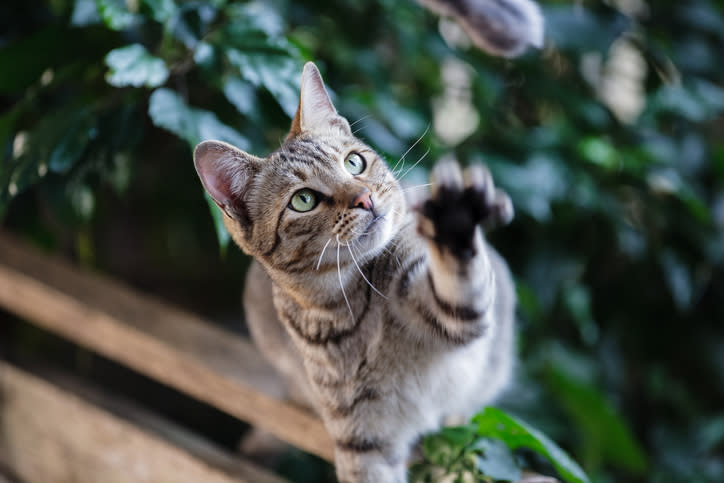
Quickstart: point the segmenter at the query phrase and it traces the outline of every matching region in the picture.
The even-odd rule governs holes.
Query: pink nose
[[[370,192],[368,188],[364,188],[364,190],[353,198],[350,204],[350,208],[361,208],[369,211],[373,210],[374,206],[370,196]]]

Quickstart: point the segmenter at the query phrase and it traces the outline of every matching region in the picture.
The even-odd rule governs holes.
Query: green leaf
[[[485,438],[481,438],[474,443],[473,448],[477,454],[477,465],[480,472],[484,475],[492,478],[495,480],[510,481],[517,482],[521,477],[521,470],[516,461],[509,447],[503,442],[499,440]]]
[[[579,144],[579,152],[585,160],[609,170],[613,170],[620,166],[620,156],[610,142],[603,138],[599,137],[590,137],[582,140]]]
[[[213,220],[220,249],[221,255],[225,257],[230,240],[230,236],[223,222],[223,214],[211,197],[204,190],[204,195],[209,208]]]
[[[582,448],[584,462],[589,466],[597,466],[601,463],[597,459],[602,458],[611,463],[640,475],[646,469],[647,465],[645,454],[621,417],[615,409],[607,400],[588,380],[561,367],[555,367],[550,370],[547,381],[555,396],[561,403],[573,421],[575,427],[581,431],[584,444]]]
[[[234,29],[238,31],[247,33],[254,32],[262,33],[269,37],[275,37],[281,35],[283,31],[283,22],[276,9],[267,2],[254,1],[246,3],[236,3],[228,5],[224,12],[230,17],[230,22]]]
[[[72,104],[63,107],[41,119],[29,132],[16,133],[14,141],[15,148],[11,159],[3,161],[0,171],[0,199],[6,200],[22,192],[35,183],[49,172],[67,173],[83,155],[90,140],[96,136],[96,117],[89,107]]]
[[[91,219],[95,209],[95,197],[93,192],[86,184],[81,184],[75,187],[69,186],[70,192],[70,198],[71,204],[78,219],[87,222]]]
[[[71,17],[71,25],[78,27],[83,27],[100,23],[101,21],[96,0],[76,0]]]
[[[478,425],[478,435],[501,440],[511,449],[526,447],[549,459],[564,480],[570,483],[589,483],[589,479],[583,471],[565,452],[546,436],[526,423],[511,416],[496,408],[488,407],[474,417],[472,421]]]
[[[159,88],[154,91],[149,100],[149,115],[155,125],[171,132],[187,142],[192,148],[201,141],[209,139],[215,139],[224,141],[244,150],[249,150],[249,143],[247,139],[235,130],[222,122],[212,112],[188,106],[180,96],[171,89]]]
[[[249,83],[242,80],[237,77],[230,77],[223,83],[223,92],[229,102],[241,113],[248,116],[255,117],[258,109],[256,93],[254,87]]]
[[[227,58],[232,65],[237,68],[241,76],[256,86],[263,86],[273,95],[286,114],[293,118],[298,102],[299,80],[301,69],[301,63],[285,53],[276,51],[251,50],[245,51],[229,47],[226,51]]]
[[[110,68],[106,76],[108,83],[117,87],[130,86],[138,87],[142,86],[151,87],[157,87],[161,85],[167,80],[169,72],[163,60],[149,54],[145,47],[140,44],[133,44],[110,51],[105,58],[105,63]]]
[[[144,2],[150,9],[154,20],[160,23],[164,23],[177,13],[178,8],[174,1],[175,0],[144,0]]]
[[[462,426],[458,427],[445,427],[438,433],[429,436],[424,439],[422,445],[423,454],[432,463],[443,467],[447,467],[460,457],[465,447],[472,442],[475,436],[475,428],[470,426]]]
[[[80,158],[88,143],[96,135],[95,124],[95,119],[88,110],[81,110],[75,112],[71,117],[64,119],[55,118],[53,122],[63,123],[64,127],[56,143],[53,144],[50,155],[46,161],[49,169],[54,172],[61,173],[67,173],[76,161]],[[37,140],[37,133],[35,137]],[[45,160],[40,159],[41,162]]]
[[[106,26],[111,29],[119,31],[124,30],[132,26],[138,21],[138,17],[134,13],[130,12],[124,0],[96,0],[96,4],[101,18]]]

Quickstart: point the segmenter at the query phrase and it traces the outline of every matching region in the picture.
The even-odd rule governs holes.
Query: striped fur
[[[505,210],[510,201],[500,192],[491,191],[493,182],[481,167],[462,173],[455,163],[440,163],[433,174],[437,189],[419,212],[408,208],[400,186],[383,159],[351,134],[348,122],[338,115],[328,98],[315,67],[307,65],[303,77],[300,106],[289,136],[279,149],[262,160],[219,142],[205,142],[196,149],[195,162],[203,183],[224,214],[226,225],[238,245],[256,259],[247,281],[245,300],[249,330],[264,354],[289,379],[291,396],[319,411],[336,445],[336,471],[341,482],[404,482],[410,447],[422,434],[433,430],[451,416],[467,417],[498,394],[509,380],[513,361],[513,290],[506,264],[486,242],[479,224],[487,219],[472,217],[462,242],[449,243],[449,237],[440,231],[449,197],[457,193],[455,212],[465,212],[466,204],[479,203],[470,213],[485,216]],[[313,210],[301,214],[290,207],[291,196],[304,187],[318,192],[319,202]],[[343,164],[351,152],[366,159],[366,169],[354,176]]]

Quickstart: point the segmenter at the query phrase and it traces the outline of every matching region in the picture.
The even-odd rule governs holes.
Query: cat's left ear
[[[302,76],[299,105],[288,137],[293,137],[302,132],[320,132],[330,130],[341,130],[347,134],[352,134],[348,121],[338,114],[327,92],[319,70],[313,62],[307,62],[304,67]]]
[[[219,141],[205,141],[196,146],[194,153],[194,162],[197,172],[206,191],[225,214],[245,226],[250,224],[250,220],[246,200],[246,196],[254,175],[258,170],[262,160],[226,143]]]

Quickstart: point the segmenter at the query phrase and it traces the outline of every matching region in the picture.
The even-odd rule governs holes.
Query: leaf
[[[485,438],[481,438],[475,442],[473,448],[477,454],[477,464],[478,468],[483,474],[496,480],[509,481],[518,481],[521,477],[521,470],[517,463],[510,449],[506,444],[499,440]]]
[[[144,2],[150,9],[154,20],[160,23],[164,23],[167,21],[177,12],[178,8],[173,0],[144,0]]]
[[[580,153],[585,160],[609,170],[615,170],[620,164],[620,156],[612,144],[604,138],[598,137],[583,138],[579,143],[578,148]]]
[[[90,140],[96,136],[96,117],[89,107],[77,103],[62,107],[38,121],[30,132],[16,133],[14,141],[15,149],[12,158],[3,162],[0,171],[0,199],[6,200],[22,192],[35,183],[49,172],[67,173],[83,155]]]
[[[667,248],[662,251],[659,258],[664,279],[667,283],[669,290],[676,307],[681,311],[685,311],[690,309],[694,296],[694,282],[692,272],[687,264],[677,256],[673,250]]]
[[[215,228],[220,250],[222,257],[225,256],[230,240],[230,236],[224,224],[221,211],[211,197],[204,190],[204,195],[209,208]]]
[[[135,14],[129,11],[124,0],[96,0],[96,4],[101,18],[106,26],[111,29],[118,31],[125,30],[137,23],[139,19]]]
[[[249,83],[242,80],[237,77],[230,77],[223,83],[223,92],[229,102],[236,107],[239,112],[245,115],[253,117],[257,117],[256,115],[258,108],[256,93],[253,86]]]
[[[560,49],[583,52],[597,51],[606,52],[614,40],[627,29],[627,20],[623,15],[611,16],[606,17],[594,14],[592,10],[580,5],[575,8],[568,6],[556,5],[544,8],[546,27],[546,36],[550,38],[555,46]]]
[[[526,447],[548,458],[564,480],[570,483],[589,483],[589,479],[583,471],[565,452],[546,436],[523,421],[518,420],[498,409],[491,407],[487,407],[473,418],[473,422],[478,425],[478,435],[501,440],[511,449]]]
[[[85,149],[89,141],[95,136],[96,132],[94,125],[95,118],[86,110],[81,110],[74,113],[70,118],[64,119],[55,119],[56,122],[62,122],[65,127],[56,142],[52,144],[53,147],[47,160],[39,160],[42,161],[47,161],[47,165],[50,170],[57,173],[66,173],[80,157]]]
[[[101,21],[96,0],[75,0],[73,11],[71,17],[71,25],[78,27],[83,27],[100,23]]]
[[[646,456],[624,421],[615,409],[599,391],[589,382],[590,378],[585,378],[577,375],[558,363],[558,367],[551,368],[547,381],[550,388],[581,432],[584,439],[584,458],[592,466],[599,464],[596,460],[600,457],[611,463],[635,473],[640,474],[644,472],[647,466]]]
[[[71,204],[78,219],[84,222],[88,222],[91,219],[95,209],[95,197],[93,192],[86,184],[81,184],[75,187],[69,186],[70,194],[69,192]]]
[[[263,87],[271,93],[285,112],[291,117],[295,115],[298,99],[299,79],[301,71],[301,62],[296,48],[280,35],[283,29],[282,22],[277,13],[267,5],[260,2],[254,2],[247,4],[230,6],[226,9],[232,20],[222,31],[217,44],[226,46],[224,54],[230,64],[236,68],[241,76],[255,86]]]
[[[108,83],[117,87],[130,86],[139,87],[143,86],[150,87],[157,87],[163,84],[169,76],[169,72],[163,60],[149,54],[145,47],[140,44],[132,44],[111,51],[106,55],[105,62],[109,69],[106,78]]]
[[[208,2],[189,2],[184,4],[171,16],[166,24],[166,28],[189,49],[195,49],[207,33],[210,25],[216,18],[219,12],[217,8],[212,4]]]
[[[563,198],[569,186],[567,173],[564,163],[558,156],[541,153],[532,154],[524,165],[515,165],[511,163],[500,163],[493,168],[496,179],[511,180],[516,180],[507,187],[515,205],[540,222],[545,222],[551,218],[551,204]]]
[[[171,89],[159,88],[154,91],[150,98],[148,112],[154,124],[175,134],[193,147],[203,140],[212,139],[222,140],[244,150],[249,149],[249,143],[247,139],[235,130],[220,121],[215,114],[205,110],[188,106],[180,96]]]
[[[227,58],[232,65],[238,69],[241,76],[256,86],[263,86],[271,93],[288,116],[293,117],[296,111],[298,101],[299,79],[302,64],[287,54],[276,50],[269,51],[255,50],[244,51],[230,47],[226,52]]]
[[[269,37],[273,37],[281,35],[283,31],[283,22],[276,9],[267,2],[253,1],[252,2],[240,4],[231,4],[225,9],[225,13],[229,16],[233,28],[241,32],[255,32],[262,33]]]
[[[447,467],[460,457],[465,447],[474,440],[475,434],[474,427],[466,426],[458,427],[445,427],[439,432],[429,436],[424,439],[422,445],[423,454],[432,463],[443,467]]]

